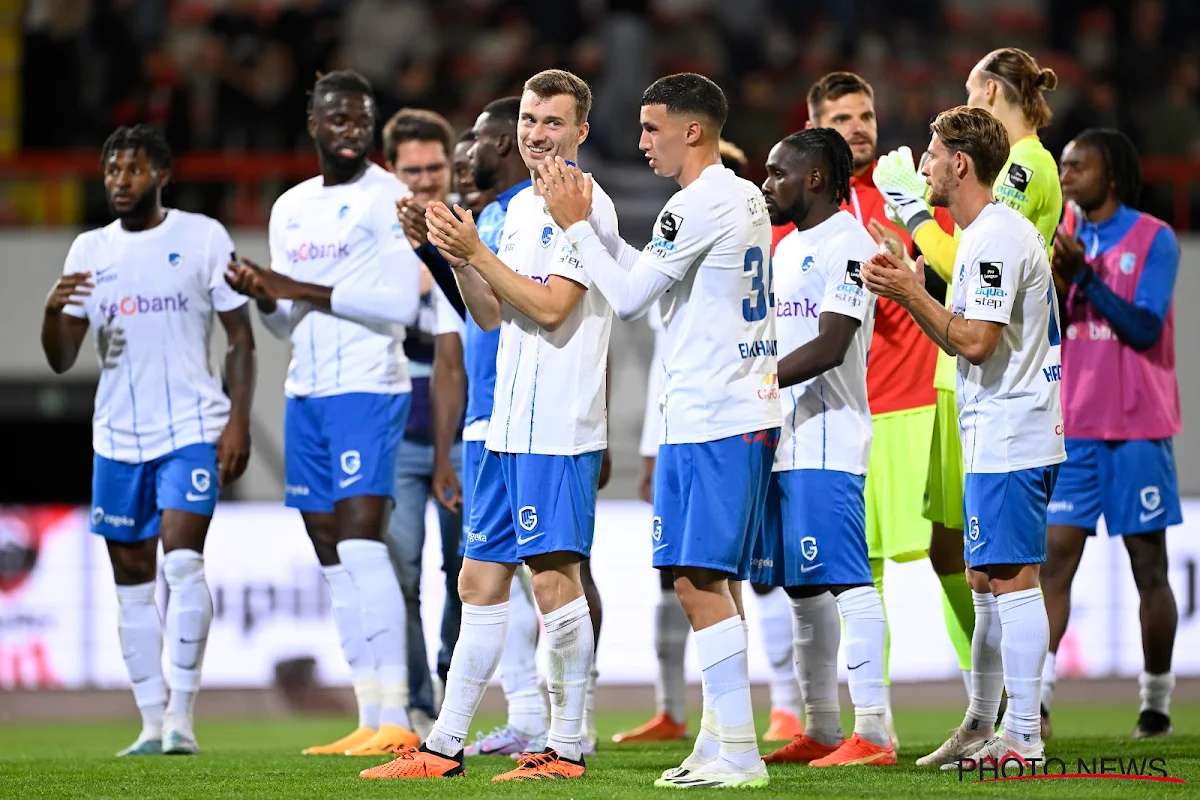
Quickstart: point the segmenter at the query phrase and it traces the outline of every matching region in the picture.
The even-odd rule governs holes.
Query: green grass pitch
[[[689,743],[623,746],[606,743],[613,732],[644,720],[644,714],[613,713],[601,717],[601,752],[588,760],[589,774],[579,781],[532,784],[492,784],[490,777],[513,766],[508,758],[487,757],[468,760],[466,778],[449,781],[368,781],[357,778],[358,771],[385,759],[300,756],[303,747],[332,740],[349,731],[350,719],[300,718],[283,720],[201,721],[196,731],[204,753],[197,757],[114,758],[112,753],[128,744],[137,733],[137,723],[0,724],[0,797],[164,798],[168,800],[220,797],[289,798],[337,797],[444,798],[506,797],[611,798],[672,797],[678,793],[651,786],[662,769],[676,765],[688,751]],[[1200,705],[1175,704],[1171,710],[1177,734],[1173,739],[1132,741],[1129,737],[1136,715],[1132,706],[1061,707],[1054,712],[1055,737],[1049,744],[1047,756],[1061,758],[1073,767],[1077,758],[1163,758],[1169,775],[1186,780],[1186,784],[1103,779],[1025,781],[979,784],[959,781],[957,774],[918,769],[912,761],[940,744],[959,713],[949,709],[898,709],[897,722],[902,748],[900,765],[886,768],[811,769],[799,764],[771,768],[772,785],[753,796],[843,798],[956,796],[1110,798],[1200,798]],[[482,726],[497,722],[491,718],[478,720]]]

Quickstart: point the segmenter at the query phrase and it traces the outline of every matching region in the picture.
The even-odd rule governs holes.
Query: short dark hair
[[[102,148],[100,160],[102,171],[114,152],[124,150],[143,150],[147,157],[157,170],[170,170],[173,165],[173,156],[164,134],[154,127],[144,124],[118,127],[106,140]]]
[[[402,109],[390,118],[383,128],[382,142],[385,159],[391,164],[395,161],[397,150],[401,144],[413,141],[421,142],[434,141],[441,144],[447,157],[452,154],[455,139],[454,130],[446,119],[435,112],[424,109]]]
[[[790,147],[799,155],[819,159],[825,168],[824,175],[831,188],[832,198],[838,205],[850,199],[850,181],[853,170],[853,154],[848,144],[842,135],[833,128],[807,128],[796,132],[783,139],[781,143]]]
[[[1104,164],[1105,174],[1114,186],[1119,201],[1126,206],[1135,207],[1139,199],[1142,186],[1142,175],[1140,159],[1136,147],[1127,135],[1117,130],[1090,128],[1083,131],[1073,138],[1073,142],[1095,146],[1100,153]]]
[[[664,105],[671,114],[694,114],[703,116],[715,124],[718,130],[724,126],[728,115],[728,104],[725,94],[716,83],[704,76],[694,73],[680,73],[659,78],[644,91],[641,106]]]
[[[345,69],[319,75],[309,95],[308,109],[311,114],[315,98],[324,94],[332,92],[355,92],[360,93],[374,100],[373,90],[370,81],[356,71]]]
[[[867,81],[855,73],[843,71],[827,73],[810,87],[807,96],[807,105],[809,118],[815,121],[820,115],[821,105],[828,101],[833,101],[845,96],[855,94],[864,94],[870,99],[874,99],[873,89]]]
[[[977,179],[990,188],[1009,157],[1010,143],[1006,129],[993,115],[985,110],[966,106],[959,106],[939,113],[929,129],[952,151],[961,152],[969,156],[972,160]]]
[[[460,144],[476,142],[477,136],[473,129],[467,129],[460,134],[456,142],[456,146]]]
[[[483,108],[482,112],[500,121],[512,123],[514,131],[520,116],[520,96],[509,96],[492,101]]]
[[[575,100],[576,124],[581,125],[587,121],[592,103],[592,93],[586,81],[570,72],[559,69],[549,69],[538,73],[527,80],[522,90],[532,92],[540,98],[547,99],[561,95],[571,96]]]

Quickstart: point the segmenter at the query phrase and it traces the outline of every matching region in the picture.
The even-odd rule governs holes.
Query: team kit
[[[613,199],[577,164],[592,102],[588,84],[569,72],[549,69],[528,79],[521,95],[490,102],[469,132],[438,150],[455,164],[457,199],[415,196],[385,128],[386,169],[368,160],[379,121],[370,83],[349,70],[323,75],[313,87],[308,121],[321,173],[283,193],[270,212],[268,266],[240,257],[221,223],[161,204],[173,162],[164,138],[146,125],[117,129],[100,156],[113,223],[77,237],[46,306],[41,343],[55,372],[69,370],[92,327],[102,368],[95,409],[92,531],[106,538],[117,588],[121,646],[144,727],[121,757],[199,753],[192,718],[213,606],[204,577],[203,544],[221,487],[238,480],[250,455],[248,416],[254,388],[252,312],[293,350],[285,385],[285,505],[299,510],[327,583],[360,714],[353,733],[306,753],[393,757],[359,773],[368,780],[461,778],[471,755],[511,754],[516,766],[493,781],[580,779],[594,750],[595,638],[589,564],[599,488],[606,477],[609,340],[614,320],[648,320],[656,336],[642,450],[653,562],[664,588],[657,613],[658,711],[617,742],[687,738],[682,653],[690,634],[702,672],[703,711],[691,754],[654,780],[662,788],[768,787],[775,762],[837,768],[898,764],[887,668],[886,563],[928,558],[942,586],[947,631],[957,653],[969,705],[960,726],[918,765],[946,769],[1044,758],[1061,616],[1042,566],[1063,541],[1083,543],[1102,515],[1110,532],[1149,549],[1181,515],[1170,440],[1180,429],[1171,301],[1179,246],[1167,225],[1133,210],[1119,133],[1085,131],[1066,148],[1061,169],[1036,136],[1050,119],[1043,96],[1058,80],[1020,49],[988,53],[967,77],[968,102],[937,115],[921,159],[905,147],[877,158],[874,91],[854,73],[827,74],[808,93],[809,123],[771,148],[761,187],[741,178],[746,158],[721,136],[729,104],[713,81],[690,72],[657,79],[641,96],[640,147],[654,173],[677,184],[643,249],[623,240]],[[418,735],[411,712],[404,599],[384,539],[404,427],[423,402],[446,440],[462,439],[461,495],[461,618],[432,727]],[[760,752],[751,701],[743,586],[775,609],[764,635],[774,668],[770,754]],[[420,325],[434,338],[433,384],[455,369],[466,378],[457,407],[419,399],[405,332]],[[1169,735],[1170,651],[1146,664],[1137,735]],[[508,725],[469,740],[484,689],[499,672],[509,709]],[[838,650],[844,651],[855,726],[847,737],[838,698]],[[231,342],[220,373],[207,355],[215,315]],[[162,619],[153,597],[159,541],[171,596]],[[534,664],[539,619],[548,654],[545,703]]]

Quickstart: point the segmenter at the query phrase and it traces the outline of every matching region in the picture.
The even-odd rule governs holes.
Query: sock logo
[[[855,670],[861,667],[870,662],[871,661],[867,660],[855,665],[848,665],[848,670]]]

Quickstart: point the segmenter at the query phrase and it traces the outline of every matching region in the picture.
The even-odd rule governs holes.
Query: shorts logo
[[[169,266],[174,269],[177,269],[184,264],[184,257],[178,253],[170,253],[167,258]]]
[[[132,528],[137,523],[133,518],[126,516],[107,514],[102,507],[98,506],[93,509],[91,517],[93,525],[98,525],[104,523],[110,526],[119,528],[124,527]]]
[[[1049,513],[1057,513],[1074,511],[1074,504],[1070,501],[1061,500],[1059,501],[1053,501],[1049,504],[1047,509]]]
[[[1148,511],[1153,511],[1157,510],[1161,502],[1161,496],[1159,487],[1151,485],[1143,488],[1140,492],[1140,500],[1143,507]]]
[[[818,554],[818,549],[816,539],[810,536],[807,536],[800,539],[801,553],[804,558],[809,561],[814,561]]]
[[[669,242],[674,242],[681,226],[683,221],[681,217],[668,211],[664,211],[660,217],[659,221],[659,225],[662,238]]]
[[[191,483],[197,492],[204,493],[208,491],[211,485],[211,474],[207,469],[200,468],[191,470]]]
[[[538,520],[537,512],[535,506],[525,506],[519,509],[518,516],[518,521],[520,525],[524,530],[531,531],[537,526]]]
[[[661,542],[663,533],[662,528],[662,521],[660,516],[654,516],[652,522],[652,537],[655,542]]]
[[[1131,275],[1134,271],[1136,264],[1136,258],[1134,253],[1126,252],[1121,254],[1119,261],[1119,270],[1126,275]]]
[[[981,283],[984,287],[993,288],[1000,288],[1003,266],[1002,262],[980,262],[979,267]]]
[[[467,536],[468,542],[487,543],[487,538],[485,533],[480,533],[472,531],[468,531]]]
[[[93,523],[97,525],[101,523],[104,517],[104,511],[102,507],[98,506],[93,509],[91,518]]]
[[[359,451],[355,450],[347,450],[340,455],[340,463],[343,470],[347,475],[353,475],[357,473],[361,467],[361,456]]]
[[[977,516],[972,516],[969,521],[968,526],[968,534],[971,540],[974,541],[978,540],[980,533],[979,522]]]
[[[543,227],[541,234],[541,245],[543,248],[548,247],[553,239],[554,232],[552,225],[547,225]]]

